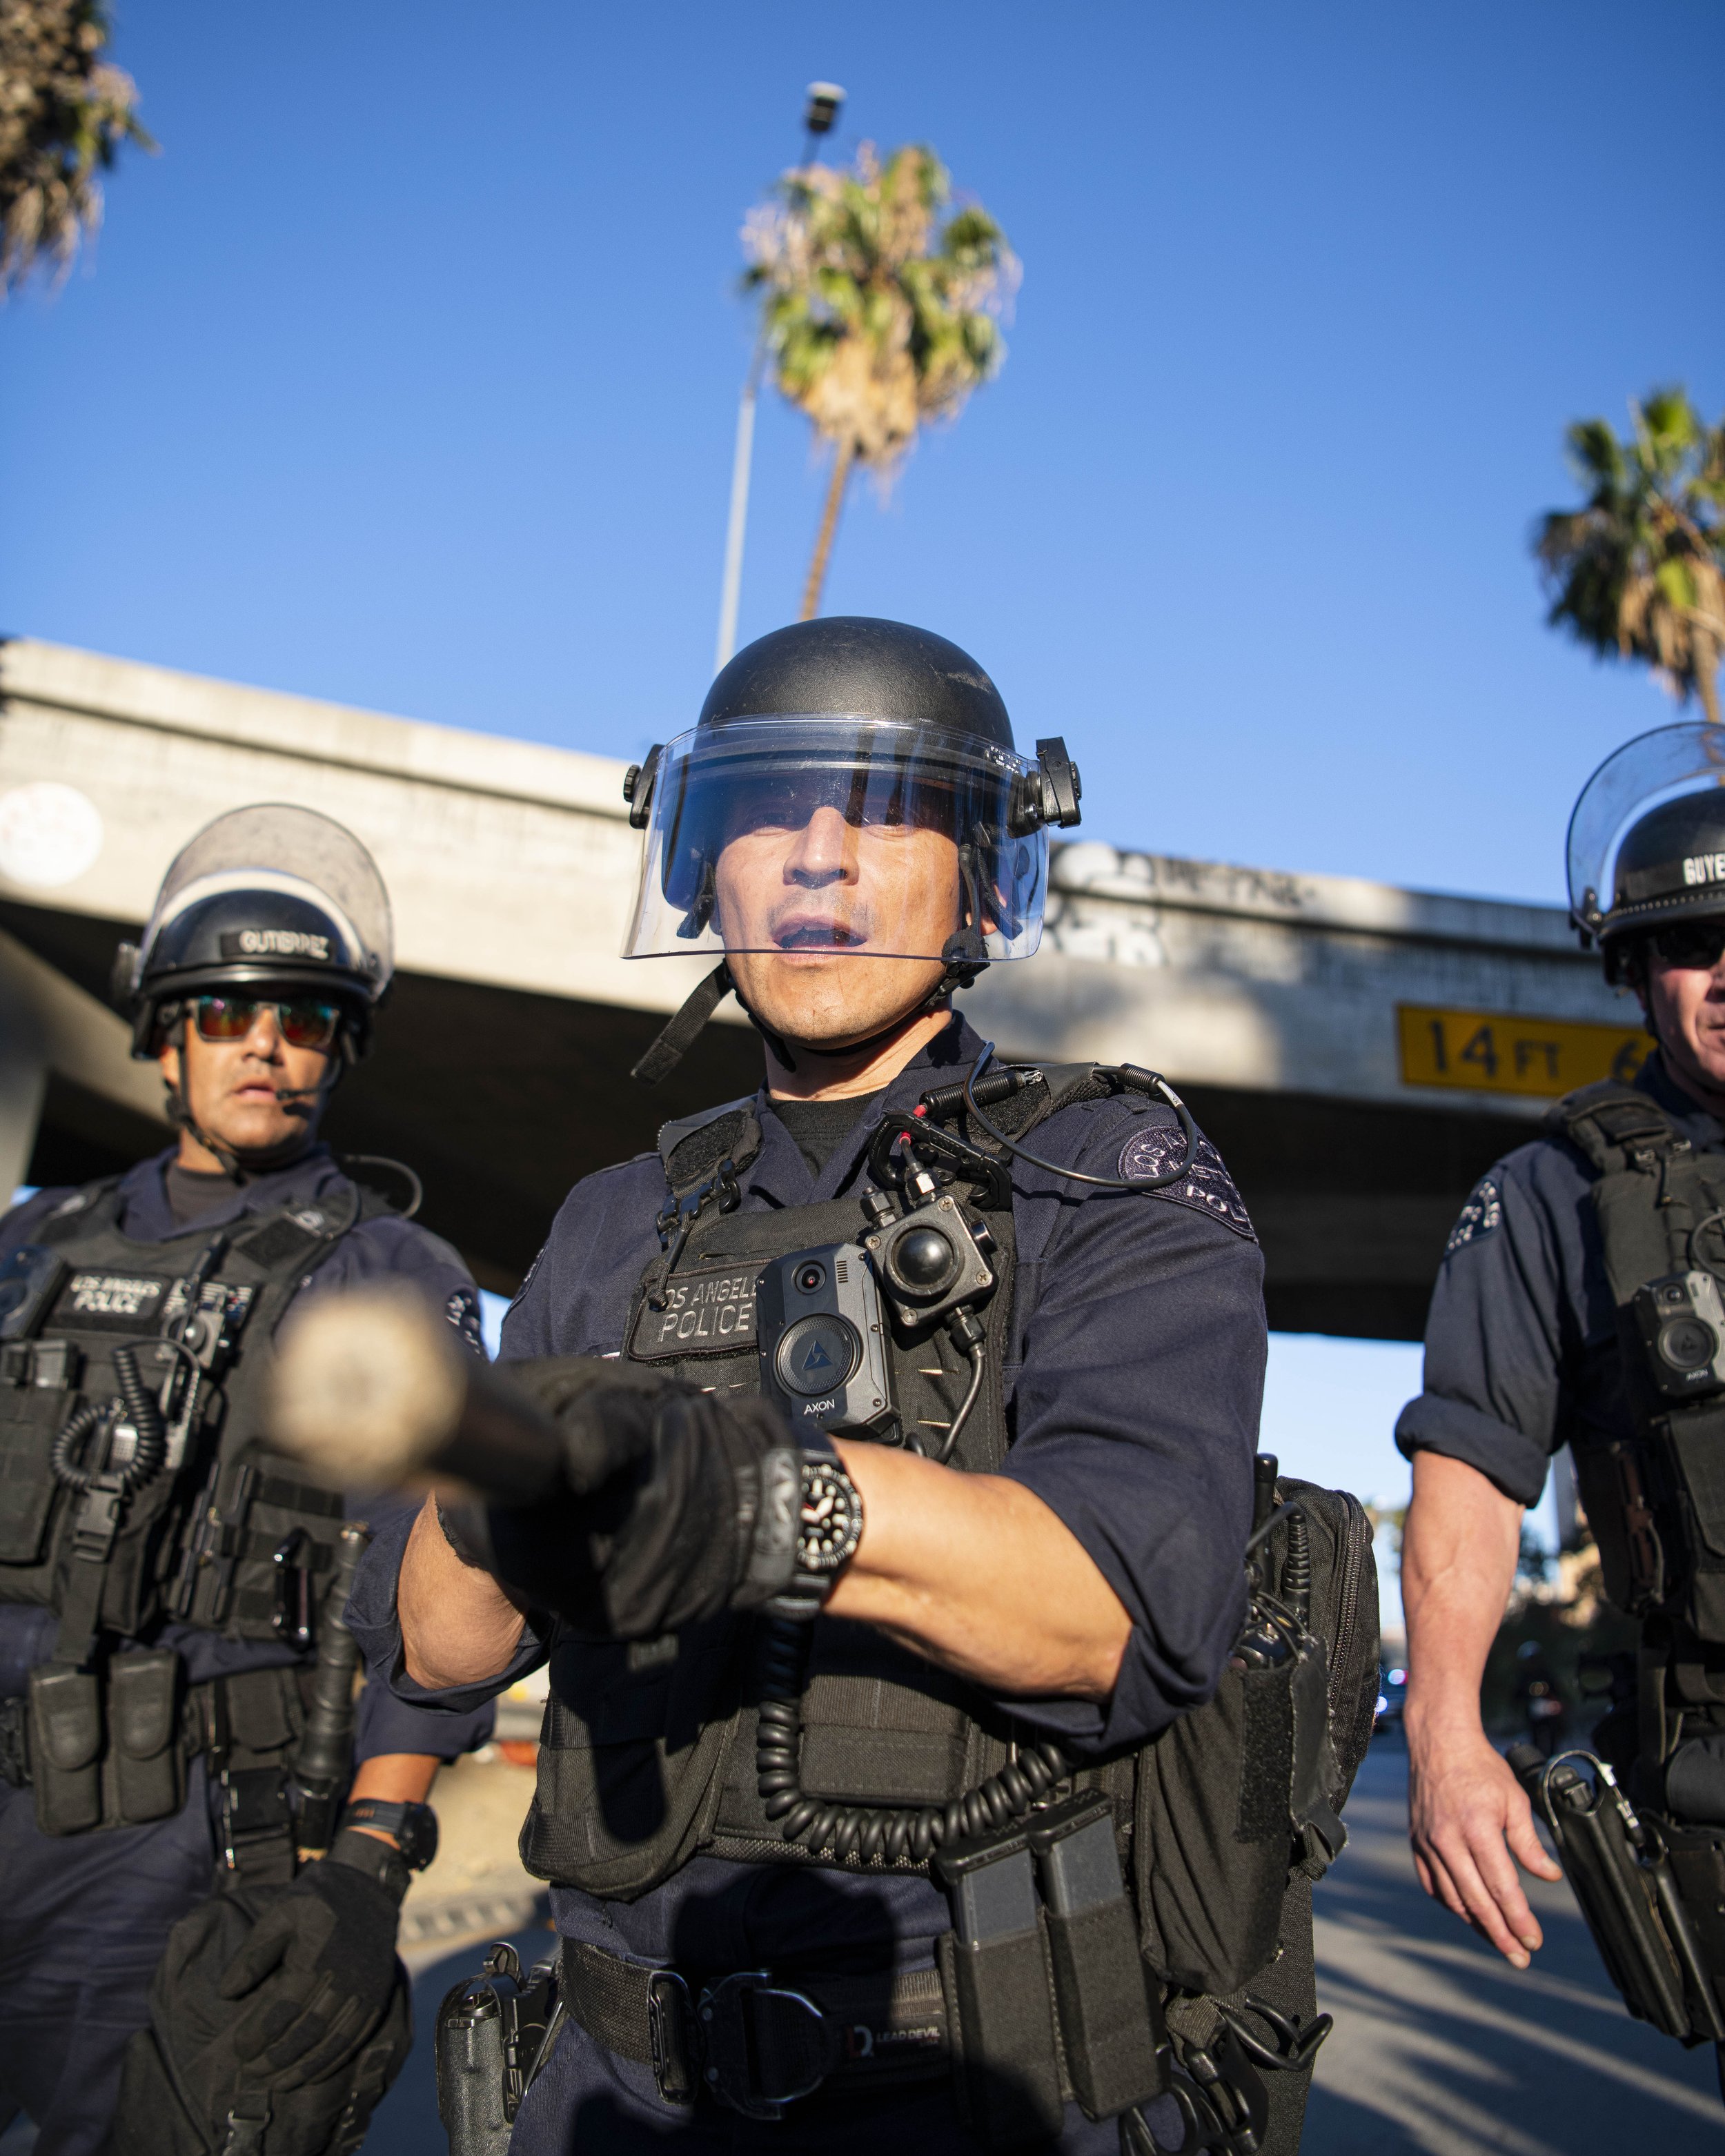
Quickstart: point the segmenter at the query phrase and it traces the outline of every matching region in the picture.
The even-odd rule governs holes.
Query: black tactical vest
[[[698,1851],[745,1860],[810,1861],[766,1818],[757,1788],[753,1674],[760,1630],[751,1619],[723,1618],[668,1640],[603,1648],[572,1641],[554,1650],[539,1790],[522,1843],[529,1868],[603,1895],[634,1896],[666,1878]],[[814,1626],[803,1703],[802,1784],[810,1796],[860,1804],[945,1804],[1006,1763],[1014,1732],[1006,1719],[968,1686],[863,1625],[824,1618]],[[819,1247],[864,1245],[873,1227],[858,1193],[823,1204],[752,1213],[721,1211],[710,1197],[670,1265],[656,1258],[635,1291],[625,1347],[628,1357],[718,1393],[761,1391],[756,1281],[769,1261]],[[890,1322],[886,1340],[899,1439],[937,1451],[968,1390],[971,1368],[938,1325],[908,1332]],[[1013,1227],[1009,1194],[1004,1204],[968,1206],[991,1230],[994,1291],[977,1314],[986,1331],[984,1383],[949,1464],[984,1473],[1001,1466],[1008,1445],[1001,1378],[1012,1311]],[[760,1134],[752,1106],[668,1131],[664,1158],[673,1204],[689,1204],[723,1166],[741,1173],[759,1149]]]
[[[318,1576],[330,1569],[343,1502],[270,1452],[262,1440],[262,1389],[271,1336],[288,1303],[334,1245],[362,1219],[390,1209],[357,1185],[246,1216],[213,1230],[195,1224],[162,1242],[137,1242],[119,1228],[124,1200],[116,1181],[90,1185],[35,1226],[34,1239],[0,1270],[0,1601],[48,1605],[60,1617],[56,1662],[87,1667],[114,1637],[146,1638],[162,1620],[176,1620],[238,1640],[280,1640],[301,1650],[311,1645]]]
[[[528,1870],[606,1898],[634,1899],[703,1853],[747,1861],[813,1861],[926,1873],[916,1856],[850,1848],[811,1855],[769,1818],[757,1782],[757,1704],[771,1690],[771,1626],[728,1614],[660,1640],[610,1645],[554,1639],[536,1796],[521,1842]],[[1286,1702],[1287,1671],[1274,1676],[1276,1705],[1257,1712],[1255,1671],[1226,1671],[1216,1703],[1186,1718],[1190,1742],[1163,1774],[1140,1781],[1135,1754],[1087,1767],[1069,1779],[1107,1794],[1122,1825],[1137,1819],[1142,1888],[1153,1840],[1164,1866],[1169,1821],[1183,1822],[1194,1846],[1217,1834],[1212,1907],[1232,1902],[1205,1945],[1152,1954],[1167,1969],[1189,1966],[1210,1983],[1239,1963],[1238,1981],[1270,1951],[1291,1859],[1320,1871],[1328,1857],[1302,1820],[1322,1810],[1338,1847],[1341,1830],[1324,1804],[1341,1804],[1369,1732],[1376,1627],[1369,1530],[1356,1502],[1311,1491],[1322,1605],[1332,1626],[1328,1695],[1320,1671],[1314,1706],[1303,1714]],[[847,1243],[865,1251],[874,1224],[863,1188],[824,1204],[747,1214],[737,1209],[738,1180],[761,1143],[752,1106],[740,1105],[661,1134],[670,1200],[660,1220],[663,1253],[650,1264],[634,1299],[624,1353],[711,1391],[762,1391],[762,1327],[773,1323],[762,1286],[774,1260]],[[872,1626],[824,1616],[810,1627],[800,1699],[799,1785],[808,1797],[847,1807],[947,1806],[1005,1771],[1043,1740],[960,1679],[896,1645]],[[1001,1378],[1011,1339],[1015,1251],[1010,1188],[1004,1173],[965,1199],[965,1211],[984,1229],[993,1291],[974,1312],[985,1330],[984,1381],[949,1463],[972,1473],[999,1470],[1010,1442]],[[938,1323],[907,1327],[888,1317],[884,1341],[896,1423],[878,1434],[940,1456],[973,1369]],[[1120,1075],[1084,1065],[1045,1071],[990,1116],[1017,1138],[1066,1105],[1128,1091]],[[1188,1868],[1171,1866],[1189,1920],[1194,1899]],[[1147,1942],[1158,1919],[1141,1893]]]
[[[1725,1323],[1720,1322],[1719,1281],[1725,1279],[1725,1149],[1698,1150],[1649,1094],[1606,1081],[1569,1095],[1548,1113],[1548,1127],[1577,1147],[1594,1172],[1592,1197],[1619,1327],[1617,1341],[1592,1356],[1584,1389],[1626,1406],[1634,1435],[1625,1438],[1601,1420],[1578,1432],[1574,1451],[1581,1496],[1599,1549],[1605,1594],[1629,1617],[1681,1629],[1704,1648],[1725,1648]]]

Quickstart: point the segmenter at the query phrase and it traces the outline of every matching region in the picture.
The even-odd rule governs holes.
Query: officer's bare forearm
[[[424,1803],[429,1797],[442,1762],[434,1755],[390,1753],[373,1755],[357,1766],[350,1794],[351,1800],[364,1798],[391,1802]]]
[[[433,1500],[429,1497],[411,1532],[398,1581],[398,1605],[407,1672],[414,1682],[434,1689],[482,1682],[502,1671],[516,1649],[525,1622],[522,1611],[489,1573],[461,1562],[442,1531]]]
[[[1483,1935],[1517,1968],[1525,1968],[1543,1942],[1542,1930],[1520,1881],[1517,1866],[1550,1881],[1561,1876],[1539,1841],[1527,1797],[1484,1733],[1480,1711],[1480,1681],[1487,1653],[1502,1616],[1515,1570],[1522,1507],[1466,1463],[1424,1450],[1414,1457],[1414,1492],[1403,1533],[1402,1588],[1408,1625],[1409,1693],[1405,1717],[1409,1753],[1409,1830],[1418,1874],[1427,1891]]]
[[[1405,1717],[1410,1746],[1421,1747],[1481,1732],[1480,1686],[1487,1654],[1503,1616],[1515,1573],[1523,1509],[1471,1465],[1424,1449],[1414,1457],[1414,1496],[1404,1522],[1401,1561],[1401,1588],[1408,1633],[1409,1691]]]
[[[429,1796],[441,1763],[436,1756],[405,1753],[377,1754],[357,1765],[349,1794],[350,1801],[362,1799],[414,1804],[424,1803]],[[397,1846],[396,1837],[380,1827],[365,1826],[355,1830]]]
[[[1111,1693],[1132,1627],[1126,1610],[1079,1541],[1046,1505],[1023,1486],[1002,1477],[963,1474],[908,1453],[865,1443],[848,1443],[838,1449],[863,1498],[865,1523],[860,1545],[826,1604],[831,1614],[869,1622],[922,1656],[997,1691],[1105,1700]]]

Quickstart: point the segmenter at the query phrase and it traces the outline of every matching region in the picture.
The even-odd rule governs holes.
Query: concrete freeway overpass
[[[483,1285],[507,1292],[520,1280],[563,1193],[580,1174],[649,1145],[660,1120],[753,1087],[758,1045],[732,1004],[673,1080],[651,1095],[629,1086],[626,1069],[704,968],[700,960],[626,963],[617,957],[639,845],[620,798],[621,762],[365,712],[20,639],[0,645],[0,1180],[70,1181],[122,1164],[164,1142],[156,1074],[127,1060],[125,1030],[104,1000],[115,942],[139,927],[173,851],[212,815],[251,800],[301,802],[347,824],[377,856],[396,906],[400,973],[377,1050],[337,1095],[329,1133],[340,1147],[404,1158],[425,1180],[427,1222],[462,1247]],[[1044,950],[1029,966],[996,968],[964,1000],[973,1020],[1016,1057],[1127,1060],[1163,1070],[1184,1092],[1240,1181],[1263,1237],[1271,1323],[1281,1329],[1417,1337],[1437,1260],[1460,1203],[1485,1164],[1524,1135],[1551,1093],[1637,1059],[1634,1011],[1606,989],[1558,910],[1415,892],[1351,879],[1256,870],[1117,850],[1082,838],[1056,850]]]

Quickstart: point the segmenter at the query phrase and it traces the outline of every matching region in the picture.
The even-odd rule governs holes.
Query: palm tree
[[[100,58],[110,33],[105,0],[0,0],[0,297],[23,283],[39,263],[52,263],[59,277],[69,269],[81,239],[93,235],[100,221],[102,198],[99,172],[111,167],[121,144],[128,140],[152,151],[157,146],[135,118],[136,88],[129,75]]]
[[[751,260],[743,287],[759,295],[763,333],[780,389],[833,447],[833,465],[799,619],[817,613],[842,501],[854,467],[871,469],[884,488],[925,421],[956,418],[973,390],[997,372],[1005,354],[998,319],[1016,285],[1019,269],[999,227],[978,206],[967,206],[940,222],[951,188],[947,170],[928,148],[906,145],[880,162],[871,145],[862,145],[852,172],[816,164],[785,175],[773,201],[750,214],[742,235]]]
[[[1541,521],[1533,544],[1551,600],[1548,624],[1563,626],[1600,656],[1635,658],[1649,664],[1682,702],[1697,695],[1711,723],[1720,721],[1717,674],[1725,648],[1725,425],[1709,429],[1681,388],[1658,389],[1632,405],[1633,436],[1622,443],[1603,418],[1578,422],[1566,434],[1569,463],[1589,498],[1579,509],[1548,512]]]

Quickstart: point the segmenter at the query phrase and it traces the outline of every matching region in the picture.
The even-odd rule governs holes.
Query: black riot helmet
[[[1604,948],[1608,978],[1621,978],[1623,957],[1638,935],[1692,920],[1725,917],[1725,730],[1705,721],[1688,721],[1652,731],[1627,743],[1599,767],[1584,788],[1571,818],[1568,839],[1568,867],[1571,911],[1584,943],[1597,942]]]
[[[888,861],[894,834],[914,829],[942,833],[957,848],[958,896],[953,916],[933,933],[907,880],[878,872],[853,905],[832,894],[822,924],[798,927],[797,948],[845,956],[938,958],[947,968],[935,998],[970,982],[988,963],[1029,958],[1040,943],[1047,875],[1047,826],[1077,824],[1081,783],[1059,738],[1039,742],[1034,762],[1017,752],[1005,705],[984,670],[963,649],[931,632],[885,619],[834,616],[783,627],[747,646],[716,677],[694,728],[652,751],[624,779],[631,823],[645,832],[640,883],[623,955],[633,958],[752,948],[725,919],[718,869],[726,846],[744,837],[803,831],[822,808],[837,813],[878,865]],[[634,1074],[650,1084],[670,1070],[731,983],[721,963],[661,1035]]]
[[[121,944],[115,967],[115,1000],[133,1023],[133,1055],[151,1058],[173,1034],[186,1001],[204,995],[257,993],[314,997],[334,1004],[342,1014],[342,1053],[355,1060],[368,1045],[371,1017],[393,977],[393,922],[388,895],[375,863],[362,843],[334,820],[302,807],[270,803],[244,808],[216,819],[187,843],[169,868],[140,945]]]
[[[927,630],[874,618],[834,617],[783,627],[745,648],[716,678],[694,729],[655,749],[624,783],[633,823],[647,832],[639,892],[624,955],[638,957],[728,949],[716,886],[716,863],[726,844],[743,832],[769,827],[798,829],[824,805],[863,831],[918,826],[942,830],[959,849],[961,906],[937,948],[909,947],[899,924],[876,906],[869,936],[851,940],[839,926],[831,948],[845,954],[934,957],[971,968],[1032,956],[1040,939],[1047,866],[1046,825],[1077,824],[1081,783],[1060,740],[1040,742],[1034,762],[1018,755],[1004,701],[982,667],[959,647]]]

